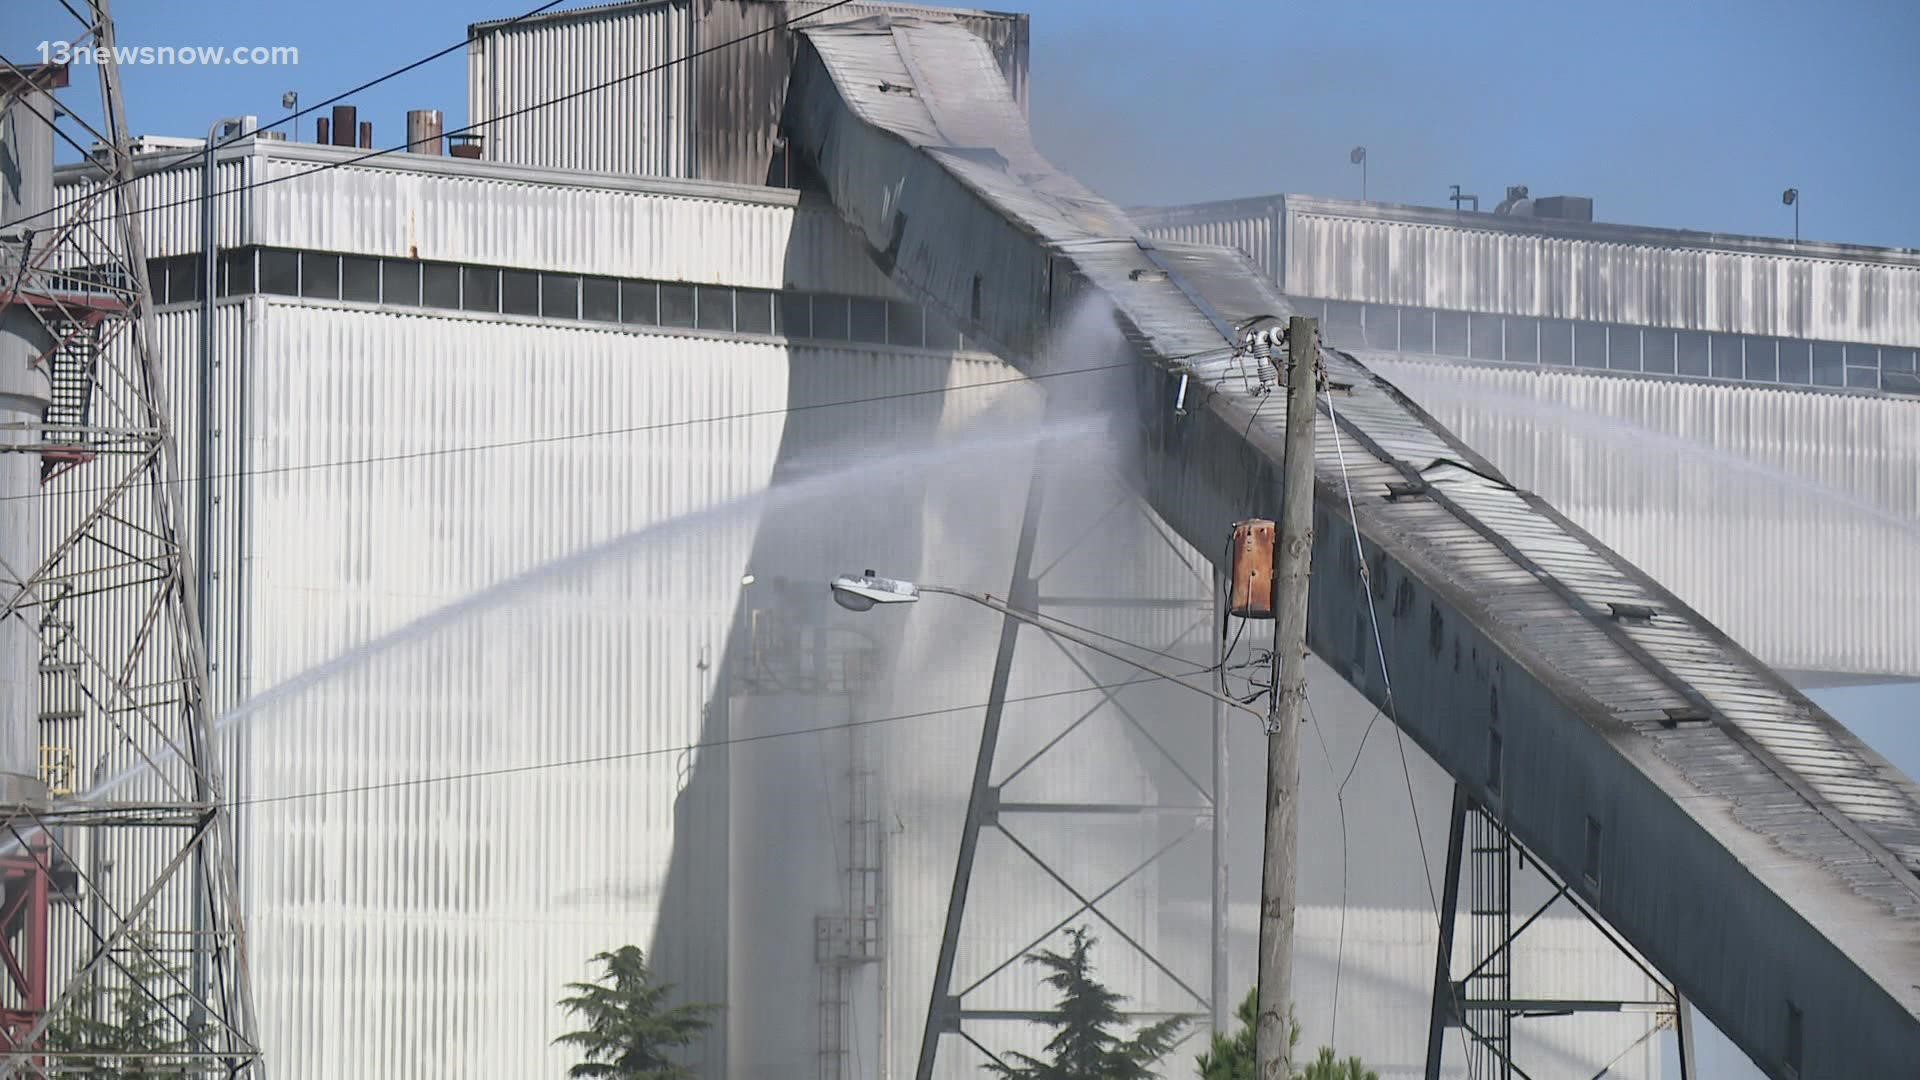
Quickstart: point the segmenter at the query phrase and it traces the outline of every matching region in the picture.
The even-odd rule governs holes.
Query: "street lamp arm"
[[[937,593],[966,599],[1068,641],[1210,698],[1220,703],[1259,718],[1264,725],[1268,719],[1265,712],[1233,697],[1189,682],[1183,677],[1110,648],[1058,621],[1037,613],[1017,608],[991,595],[938,585],[920,584],[917,589],[921,594]]]

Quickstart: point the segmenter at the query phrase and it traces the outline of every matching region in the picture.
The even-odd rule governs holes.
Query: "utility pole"
[[[1294,928],[1298,782],[1298,734],[1306,708],[1306,642],[1309,577],[1313,537],[1314,437],[1319,350],[1316,319],[1294,316],[1288,325],[1287,398],[1283,487],[1274,581],[1276,625],[1267,739],[1266,814],[1260,917],[1257,1052],[1258,1080],[1286,1080],[1290,1073],[1289,1053],[1291,948]]]

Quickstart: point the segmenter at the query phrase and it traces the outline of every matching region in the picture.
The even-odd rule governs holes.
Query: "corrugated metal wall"
[[[746,184],[767,183],[793,49],[789,31],[772,31],[724,48],[717,47],[798,18],[825,5],[825,0],[779,3],[768,0],[643,0],[536,18],[515,24],[481,24],[469,49],[469,122],[485,125],[487,160],[620,174],[700,178]],[[1027,99],[1028,26],[1027,16],[890,3],[839,8],[816,21],[838,21],[879,12],[955,17],[988,42],[1022,105]],[[694,60],[553,106],[509,117],[510,113],[702,51]]]
[[[200,153],[159,153],[141,161],[141,178],[131,185],[132,198],[140,213],[148,258],[159,258],[199,251],[203,203],[199,201],[204,173]],[[75,207],[85,198],[108,185],[92,165],[69,165],[55,171],[55,204]],[[249,231],[246,193],[216,200],[216,242],[223,247],[244,243]],[[216,168],[216,190],[237,193],[258,175],[251,153],[238,147],[219,153]],[[89,259],[104,259],[104,249],[100,247],[113,212],[111,198],[95,203],[89,214],[94,227],[83,230],[61,251],[77,250]]]
[[[682,63],[553,105],[543,104],[686,56],[692,50],[695,16],[690,0],[659,0],[648,3],[597,8],[564,18],[536,19],[475,34],[469,46],[469,124],[483,124],[484,152],[490,161],[618,174],[681,177],[695,176],[691,138],[694,70]]]
[[[657,751],[600,765],[250,806],[247,885],[265,1040],[290,1076],[556,1075],[567,1055],[544,1045],[566,1025],[551,1003],[595,949],[649,941],[672,846],[683,754],[656,752],[697,741],[711,687],[702,663],[721,654],[760,515],[750,506],[579,568],[268,705],[247,722],[251,784],[262,799],[597,755]],[[302,467],[787,406],[790,363],[846,372],[839,399],[925,385],[911,359],[859,350],[808,350],[791,358],[781,346],[618,333],[270,302],[253,360],[247,584],[253,690],[272,688],[320,661],[548,560],[765,487],[784,435],[781,416],[333,468]]]
[[[1650,573],[1769,664],[1782,669],[1867,675],[1920,675],[1920,573],[1920,404],[1908,400],[1505,369],[1359,354],[1523,487],[1537,491],[1606,544]]]
[[[1247,255],[1255,266],[1285,288],[1280,272],[1283,264],[1285,197],[1278,195],[1177,207],[1132,209],[1128,212],[1151,238],[1176,242],[1209,244],[1234,248]]]
[[[1920,345],[1920,261],[1904,253],[1693,234],[1594,225],[1581,227],[1298,196],[1274,197],[1134,212],[1150,235],[1173,240],[1226,243],[1242,249],[1289,293],[1310,297],[1734,333],[1909,346]],[[1275,261],[1276,234],[1285,256]]]
[[[233,190],[257,178],[270,183],[218,202],[221,247],[250,244],[756,287],[894,297],[897,293],[830,209],[801,205],[798,193],[780,189],[558,173],[439,158],[397,155],[343,168],[314,170],[352,158],[358,150],[259,141],[222,152],[220,189]],[[197,166],[146,175],[134,186],[141,206],[159,208],[145,214],[151,259],[199,251],[199,205],[170,205],[198,195],[200,172]],[[75,198],[83,188],[85,175],[71,168],[62,173],[58,199]]]

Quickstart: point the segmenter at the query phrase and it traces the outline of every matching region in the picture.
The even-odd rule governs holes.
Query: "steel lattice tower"
[[[97,112],[69,88],[57,114],[53,91],[68,86],[67,67],[0,62],[6,153],[19,177],[0,222],[0,350],[0,403],[0,463],[9,520],[39,522],[28,559],[0,544],[0,580],[0,626],[32,628],[38,684],[0,701],[0,732],[38,752],[37,777],[9,775],[0,750],[0,805],[0,872],[6,887],[0,907],[0,1076],[58,1076],[74,1068],[114,1067],[116,1050],[182,1075],[252,1075],[258,1062],[238,906],[231,821],[210,714],[208,664],[192,554],[182,541],[183,504],[200,486],[183,484],[183,463],[205,478],[212,462],[181,461],[167,387],[195,385],[186,350],[161,356],[154,338],[142,218],[108,0],[47,5],[49,17],[70,18],[70,47],[90,50],[98,78]],[[86,182],[52,191],[54,139],[73,146],[94,168]],[[126,1016],[152,1019],[140,1039],[128,1034]],[[82,129],[95,145],[83,148],[67,128]]]

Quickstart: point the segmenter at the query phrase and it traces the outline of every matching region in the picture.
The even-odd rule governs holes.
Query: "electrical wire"
[[[551,98],[540,101],[442,133],[446,137],[473,133],[496,124],[561,104],[660,72],[789,27],[802,20],[819,16],[856,2],[852,0],[833,0],[821,7],[636,71]],[[204,193],[140,208],[140,213],[149,214],[225,197],[358,164],[408,150],[411,144],[404,142],[302,171],[265,177],[210,193]],[[1,230],[31,218],[24,218],[0,225]]]
[[[1366,598],[1369,618],[1385,690],[1385,710],[1393,722],[1405,788],[1422,869],[1437,926],[1445,925],[1434,881],[1405,751],[1404,734],[1400,725],[1368,568],[1358,526],[1358,519],[1336,411],[1330,390],[1321,392],[1327,406],[1354,545],[1359,582]],[[1384,710],[1377,709],[1368,724],[1349,770],[1336,793],[1336,803],[1343,808],[1342,796],[1364,750],[1366,736]],[[1465,1030],[1458,1030],[1464,1056],[1470,1057]]]
[[[1337,1046],[1337,1027],[1341,984],[1344,960],[1344,942],[1349,892],[1349,849],[1348,828],[1342,793],[1336,791],[1336,805],[1341,841],[1341,895],[1336,950],[1336,966],[1332,989],[1330,1045]],[[1321,724],[1309,695],[1306,699],[1308,714],[1327,765],[1329,778],[1337,771]]]
[[[1423,873],[1436,919],[1440,916],[1438,896],[1434,884],[1405,751],[1404,732],[1400,729],[1391,677],[1384,650],[1384,643],[1358,526],[1358,520],[1331,391],[1323,393],[1332,426],[1332,436],[1340,469],[1363,591],[1366,597],[1371,628],[1385,691],[1384,710],[1393,722],[1409,807],[1413,818]],[[1359,755],[1357,751],[1354,764],[1358,765]]]
[[[837,408],[960,392],[1133,367],[1132,361],[1060,370],[957,385],[782,407],[665,421],[655,423],[428,449],[362,457],[202,474],[173,480],[144,481],[131,487],[204,482],[417,460],[504,449],[516,449],[574,441],[637,434],[741,420],[761,419]],[[112,484],[89,488],[75,488],[54,493],[60,495],[98,493],[118,489]],[[0,502],[43,497],[39,491],[10,496],[0,496]]]
[[[603,764],[767,741],[774,739],[821,734],[946,715],[986,708],[988,703],[981,702],[796,729],[600,755],[557,760],[321,790],[255,797],[225,803],[228,808],[286,803],[315,799],[374,793],[462,781],[541,772],[588,765]],[[1004,698],[1005,703],[1023,703],[1119,689],[1169,680],[1166,676],[1144,676],[1136,679]]]
[[[158,155],[144,159],[149,168],[137,177],[115,182],[80,199],[70,200],[5,223],[0,228],[8,228],[74,207],[87,200],[114,192],[141,178],[172,171],[184,165],[195,163],[210,150],[217,150],[254,136],[257,131],[268,131],[403,75],[471,44],[474,37],[470,34],[451,45],[252,130],[237,132],[207,147],[183,151],[175,155]],[[502,28],[522,22],[556,7],[566,0],[549,0],[539,6],[499,24]],[[56,127],[54,131],[79,152],[84,160],[94,160],[90,153]]]

